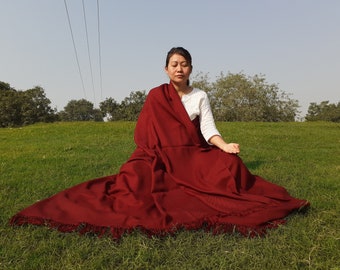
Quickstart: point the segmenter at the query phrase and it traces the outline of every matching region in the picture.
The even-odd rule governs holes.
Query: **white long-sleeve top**
[[[217,135],[221,136],[219,132],[216,127],[215,123],[211,109],[209,100],[206,92],[196,88],[194,88],[191,92],[187,94],[182,96],[181,100],[191,120],[192,120],[199,116],[200,124],[200,128],[203,136],[208,143],[211,136]]]

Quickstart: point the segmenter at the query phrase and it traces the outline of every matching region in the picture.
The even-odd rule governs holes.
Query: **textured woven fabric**
[[[269,182],[258,176],[252,175],[237,155],[228,154],[206,143],[199,129],[199,119],[191,121],[176,91],[171,84],[164,84],[149,91],[148,96],[137,122],[134,136],[137,147],[127,162],[123,164],[118,174],[91,180],[62,191],[51,197],[38,202],[16,214],[9,222],[13,225],[33,224],[50,226],[64,232],[77,231],[82,233],[91,232],[99,234],[110,232],[114,238],[119,238],[122,234],[138,228],[150,235],[162,235],[174,232],[179,229],[204,229],[218,233],[237,231],[244,235],[250,236],[265,233],[267,229],[283,223],[286,216],[293,211],[310,205],[307,201],[294,198],[282,187]]]

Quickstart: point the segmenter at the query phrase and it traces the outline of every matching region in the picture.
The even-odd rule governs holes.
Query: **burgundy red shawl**
[[[251,174],[238,156],[226,153],[206,143],[199,129],[198,119],[191,121],[176,91],[171,84],[163,84],[149,92],[137,123],[134,136],[137,147],[127,162],[123,164],[118,174],[91,180],[62,191],[51,197],[36,203],[16,214],[9,222],[13,225],[33,224],[50,226],[64,232],[75,231],[82,233],[90,232],[98,234],[111,233],[114,238],[118,238],[124,233],[139,229],[150,235],[164,235],[182,229],[204,229],[215,233],[236,232],[250,236],[265,233],[268,228],[272,228],[284,223],[284,218],[292,211],[308,206],[309,202],[291,197],[284,188]]]

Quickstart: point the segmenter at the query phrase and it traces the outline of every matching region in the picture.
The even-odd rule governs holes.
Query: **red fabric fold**
[[[258,176],[252,175],[238,156],[225,153],[215,147],[209,146],[204,140],[199,128],[198,119],[191,121],[185,110],[177,93],[171,84],[164,84],[149,91],[146,101],[138,119],[134,136],[137,147],[127,162],[123,164],[118,174],[91,180],[62,191],[51,197],[36,203],[21,211],[11,218],[10,224],[15,225],[32,224],[49,226],[64,232],[75,231],[82,233],[94,233],[100,235],[109,233],[115,238],[119,238],[123,234],[138,229],[150,235],[162,235],[175,232],[179,229],[203,229],[218,233],[232,232],[236,231],[244,235],[251,236],[264,233],[269,229],[284,223],[284,218],[293,211],[309,206],[307,201],[294,198],[282,187],[269,182]]]

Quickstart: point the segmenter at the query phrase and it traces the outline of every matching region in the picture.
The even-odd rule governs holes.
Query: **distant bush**
[[[222,72],[215,82],[209,82],[207,75],[198,74],[194,79],[193,86],[206,91],[210,99],[212,111],[217,121],[241,121],[282,122],[295,121],[298,111],[298,101],[290,98],[289,95],[280,89],[277,84],[269,84],[263,75],[248,76],[242,73],[232,74],[233,73],[224,74]]]
[[[319,104],[315,103],[310,103],[306,117],[305,116],[306,121],[325,121],[340,122],[340,101],[336,104],[330,104],[329,101],[323,101]]]
[[[8,84],[0,81],[0,127],[13,127],[27,125],[32,124],[38,122],[52,122],[57,120],[56,111],[50,107],[51,101],[46,97],[44,89],[38,86],[24,91],[18,91],[13,88]]]

